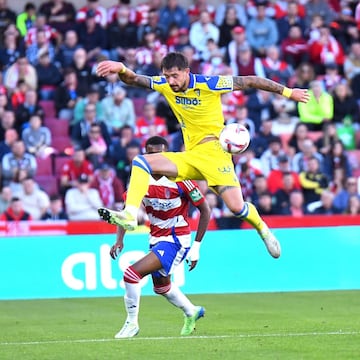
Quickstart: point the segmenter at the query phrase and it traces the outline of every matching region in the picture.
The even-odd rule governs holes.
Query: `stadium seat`
[[[72,148],[73,145],[69,136],[57,136],[52,139],[52,147],[56,150],[58,154],[63,154],[66,148]]]
[[[143,114],[143,107],[146,102],[146,99],[144,98],[132,98],[132,99],[134,106],[135,113],[137,117],[142,116]]]
[[[36,175],[43,176],[48,176],[53,175],[52,164],[52,158],[49,156],[44,158],[38,157],[36,158],[37,166],[37,168]]]
[[[41,100],[40,99],[39,104],[43,109],[45,114],[45,118],[49,117],[53,117],[52,118],[56,116],[56,113],[55,104],[53,100]]]
[[[48,127],[51,132],[53,138],[59,136],[69,136],[69,124],[67,120],[55,118],[45,118],[44,123],[45,126]]]
[[[55,163],[54,164],[54,173],[58,178],[61,173],[62,168],[64,164],[68,162],[71,158],[70,156],[66,156],[56,155],[54,158]]]
[[[44,175],[40,176],[35,176],[35,180],[39,185],[41,189],[45,191],[48,195],[58,194],[59,190],[58,178],[56,176],[52,175]]]

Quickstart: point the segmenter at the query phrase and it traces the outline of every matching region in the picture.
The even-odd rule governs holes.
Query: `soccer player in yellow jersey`
[[[243,90],[251,88],[260,89],[285,96],[299,102],[306,102],[310,99],[307,90],[295,88],[291,89],[268,79],[255,76],[207,76],[192,74],[186,57],[182,53],[173,52],[167,54],[163,59],[161,65],[163,76],[151,77],[137,74],[128,68],[122,63],[107,60],[99,63],[97,70],[98,76],[106,76],[112,73],[117,73],[122,81],[127,84],[152,89],[162,94],[166,99],[181,125],[185,147],[185,152],[165,152],[153,154],[139,155],[133,161],[125,208],[121,211],[114,211],[104,208],[99,209],[99,216],[109,223],[120,226],[128,230],[133,230],[137,225],[137,213],[143,197],[147,192],[150,178],[150,174],[161,174],[175,181],[180,181],[188,179],[199,180],[207,180],[208,186],[220,195],[228,208],[237,216],[251,224],[257,231],[264,242],[270,254],[276,259],[281,255],[280,244],[259,215],[254,205],[244,201],[238,179],[235,173],[231,155],[223,150],[218,140],[220,132],[224,126],[224,119],[222,111],[221,94],[237,90]]]

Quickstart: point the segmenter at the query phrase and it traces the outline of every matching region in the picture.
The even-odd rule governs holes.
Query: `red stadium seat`
[[[49,156],[44,158],[37,157],[36,160],[37,164],[37,168],[36,175],[42,176],[46,176],[53,175],[52,164],[52,158]]]
[[[37,182],[41,189],[45,191],[48,195],[58,194],[59,190],[59,185],[57,177],[53,175],[45,175],[41,176],[35,176],[35,181]]]
[[[143,107],[146,102],[146,98],[132,98],[132,99],[134,106],[135,113],[137,117],[142,116],[143,116]]]
[[[56,150],[58,154],[60,154],[64,153],[65,150],[69,148],[72,148],[73,145],[69,136],[57,136],[52,138],[52,147]]]
[[[53,138],[59,136],[69,136],[69,125],[68,121],[64,119],[52,118],[45,118],[44,122],[44,126],[48,127],[51,132]]]
[[[45,118],[49,117],[53,117],[52,118],[56,116],[56,113],[55,104],[53,100],[41,100],[40,99],[39,104],[43,109],[45,114]]]
[[[55,163],[54,170],[55,177],[56,175],[59,179],[59,177],[61,173],[63,165],[68,162],[71,157],[69,156],[55,156],[54,159]]]

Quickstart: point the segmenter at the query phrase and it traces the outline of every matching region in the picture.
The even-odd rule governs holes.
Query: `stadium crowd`
[[[146,140],[155,134],[166,137],[172,151],[181,151],[183,144],[179,125],[164,99],[158,94],[140,88],[126,87],[115,74],[104,79],[95,76],[97,63],[105,59],[121,61],[129,68],[141,74],[152,76],[160,75],[160,61],[168,51],[181,51],[188,57],[192,72],[208,75],[258,75],[280,82],[289,87],[309,88],[311,99],[305,105],[261,90],[225,94],[222,99],[225,123],[242,123],[249,129],[252,139],[249,149],[234,159],[245,199],[254,202],[261,215],[360,214],[360,3],[356,1],[319,0],[249,1],[226,0],[215,6],[204,0],[195,0],[186,8],[177,0],[150,0],[134,5],[128,0],[122,0],[106,9],[99,0],[87,0],[85,6],[77,8],[75,3],[59,0],[44,1],[37,7],[33,2],[26,3],[22,12],[16,14],[5,0],[0,0],[0,168],[1,173],[0,220],[60,219],[81,220],[98,219],[97,208],[103,206],[114,209],[122,206],[122,197],[129,179],[132,158],[143,151]],[[230,217],[229,212],[214,193],[209,192],[205,183],[199,183],[211,206],[213,218]],[[194,208],[192,217],[200,216]]]

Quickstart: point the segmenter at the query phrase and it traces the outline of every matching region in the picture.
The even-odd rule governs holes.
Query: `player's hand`
[[[100,76],[104,77],[112,73],[118,73],[124,69],[125,67],[124,63],[108,60],[107,60],[100,62],[97,66],[96,73],[99,77]]]
[[[307,89],[293,88],[292,91],[290,99],[291,97],[291,99],[296,101],[299,102],[307,103],[309,101],[310,97],[310,96]]]
[[[186,261],[189,266],[189,271],[193,270],[195,268],[200,257],[200,242],[194,241],[194,242],[189,251],[187,255]]]
[[[119,243],[115,243],[111,248],[110,253],[110,255],[114,261],[122,250],[123,248],[123,243],[121,242]]]

